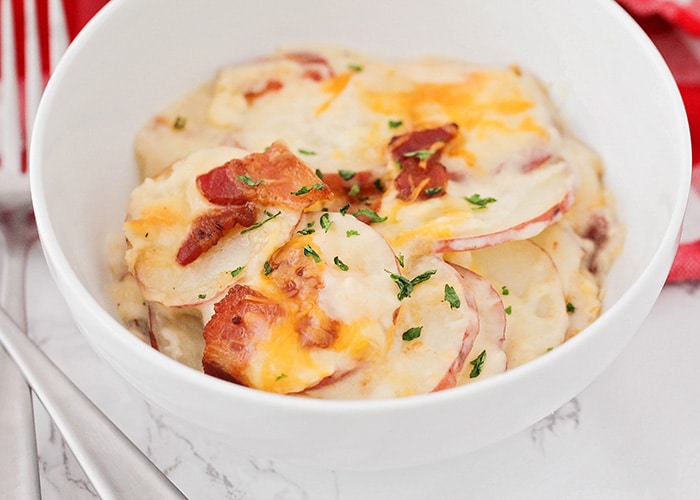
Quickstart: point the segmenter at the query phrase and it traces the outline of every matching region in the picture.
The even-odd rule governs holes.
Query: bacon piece
[[[403,201],[423,200],[444,195],[449,175],[446,168],[440,161],[441,154],[449,141],[455,138],[458,132],[458,126],[453,123],[434,128],[414,131],[392,138],[389,144],[393,160],[399,165],[401,171],[394,181],[397,191],[397,197]]]
[[[243,158],[231,160],[225,164],[197,178],[198,187],[203,196],[212,203],[221,205],[240,204],[241,198],[261,206],[278,205],[301,210],[320,200],[327,200],[332,198],[331,190],[320,180],[310,168],[281,143],[275,142],[264,152],[251,154]],[[300,193],[305,190],[309,191],[304,194]]]
[[[310,52],[291,52],[285,54],[284,57],[301,65],[305,68],[304,76],[315,81],[321,81],[334,76],[334,72],[328,61],[322,56],[318,54]]]
[[[251,385],[245,373],[249,358],[257,343],[266,335],[270,328],[282,314],[282,308],[263,295],[247,286],[237,284],[232,287],[224,298],[214,305],[214,315],[205,326],[203,334],[206,343],[203,354],[203,368],[205,373],[246,385]]]
[[[331,199],[334,193],[320,180],[310,168],[293,154],[283,144],[275,142],[264,153],[254,153],[239,159],[232,159],[223,165],[197,177],[196,182],[200,192],[210,203],[226,208],[211,210],[201,215],[191,224],[188,235],[178,251],[176,261],[183,266],[195,261],[198,257],[216,245],[227,232],[237,226],[250,227],[255,221],[256,207],[281,206],[301,211],[317,201]]]
[[[269,93],[278,91],[282,89],[284,85],[280,80],[272,79],[265,82],[265,84],[253,89],[248,90],[244,93],[244,97],[249,105],[259,98]]]
[[[180,247],[176,256],[176,261],[183,266],[195,261],[201,255],[217,244],[227,231],[238,225],[249,228],[255,221],[255,207],[249,202],[242,205],[229,207],[222,209],[208,212],[198,217],[191,225],[189,234]]]

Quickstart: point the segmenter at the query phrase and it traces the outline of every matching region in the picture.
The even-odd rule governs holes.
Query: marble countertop
[[[38,244],[30,253],[27,280],[30,313],[28,321],[30,335],[69,377],[192,499],[421,499],[425,498],[526,499],[691,499],[700,495],[700,390],[695,388],[700,377],[700,325],[700,283],[666,286],[645,322],[622,355],[587,389],[548,417],[512,437],[480,451],[443,462],[409,469],[377,472],[351,472],[302,467],[245,456],[208,439],[200,430],[163,412],[147,402],[93,352],[75,326],[66,305],[52,281]],[[45,499],[90,499],[98,497],[40,404],[35,406],[42,493]]]

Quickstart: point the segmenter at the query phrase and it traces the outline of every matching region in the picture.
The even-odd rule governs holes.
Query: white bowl
[[[31,155],[31,182],[42,245],[52,272],[87,340],[101,356],[150,400],[177,415],[219,435],[240,453],[328,467],[373,469],[408,466],[463,454],[513,434],[553,411],[580,392],[614,360],[643,321],[657,297],[674,256],[690,183],[690,145],[684,110],[672,77],[659,54],[637,25],[613,1],[509,0],[435,0],[428,2],[357,0],[352,2],[172,0],[112,0],[83,31],[69,49],[50,82],[37,117]],[[610,276],[604,314],[581,334],[549,354],[509,372],[466,387],[396,400],[347,402],[309,400],[260,392],[209,377],[172,361],[134,338],[120,323],[106,289],[109,278],[105,257],[106,234],[120,229],[130,190],[138,183],[132,148],[135,130],[155,111],[210,75],[222,64],[268,53],[282,45],[299,42],[329,42],[380,55],[444,55],[501,66],[517,62],[543,79],[573,131],[601,154],[607,167],[606,182],[617,197],[619,214],[628,231],[625,247]]]

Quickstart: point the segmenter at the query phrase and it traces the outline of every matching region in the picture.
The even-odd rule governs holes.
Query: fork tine
[[[24,148],[22,171],[26,173],[27,165],[26,159],[30,144],[32,127],[43,89],[43,78],[41,64],[41,56],[39,47],[38,16],[36,0],[24,0],[25,39],[24,56],[25,67],[24,94],[24,122],[23,126]]]
[[[0,56],[0,97],[2,104],[2,115],[0,119],[1,132],[0,169],[5,170],[15,168],[21,164],[21,139],[19,118],[20,114],[19,105],[19,82],[16,63],[15,32],[12,0],[1,0],[0,7],[2,11],[1,42],[2,49]]]

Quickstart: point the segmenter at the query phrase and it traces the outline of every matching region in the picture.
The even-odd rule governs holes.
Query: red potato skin
[[[512,227],[493,233],[472,237],[457,238],[437,241],[434,247],[434,251],[439,253],[468,251],[500,244],[513,240],[524,239],[534,236],[551,224],[559,220],[572,204],[574,200],[573,192],[569,192],[561,202],[551,207],[545,212],[534,218]]]

